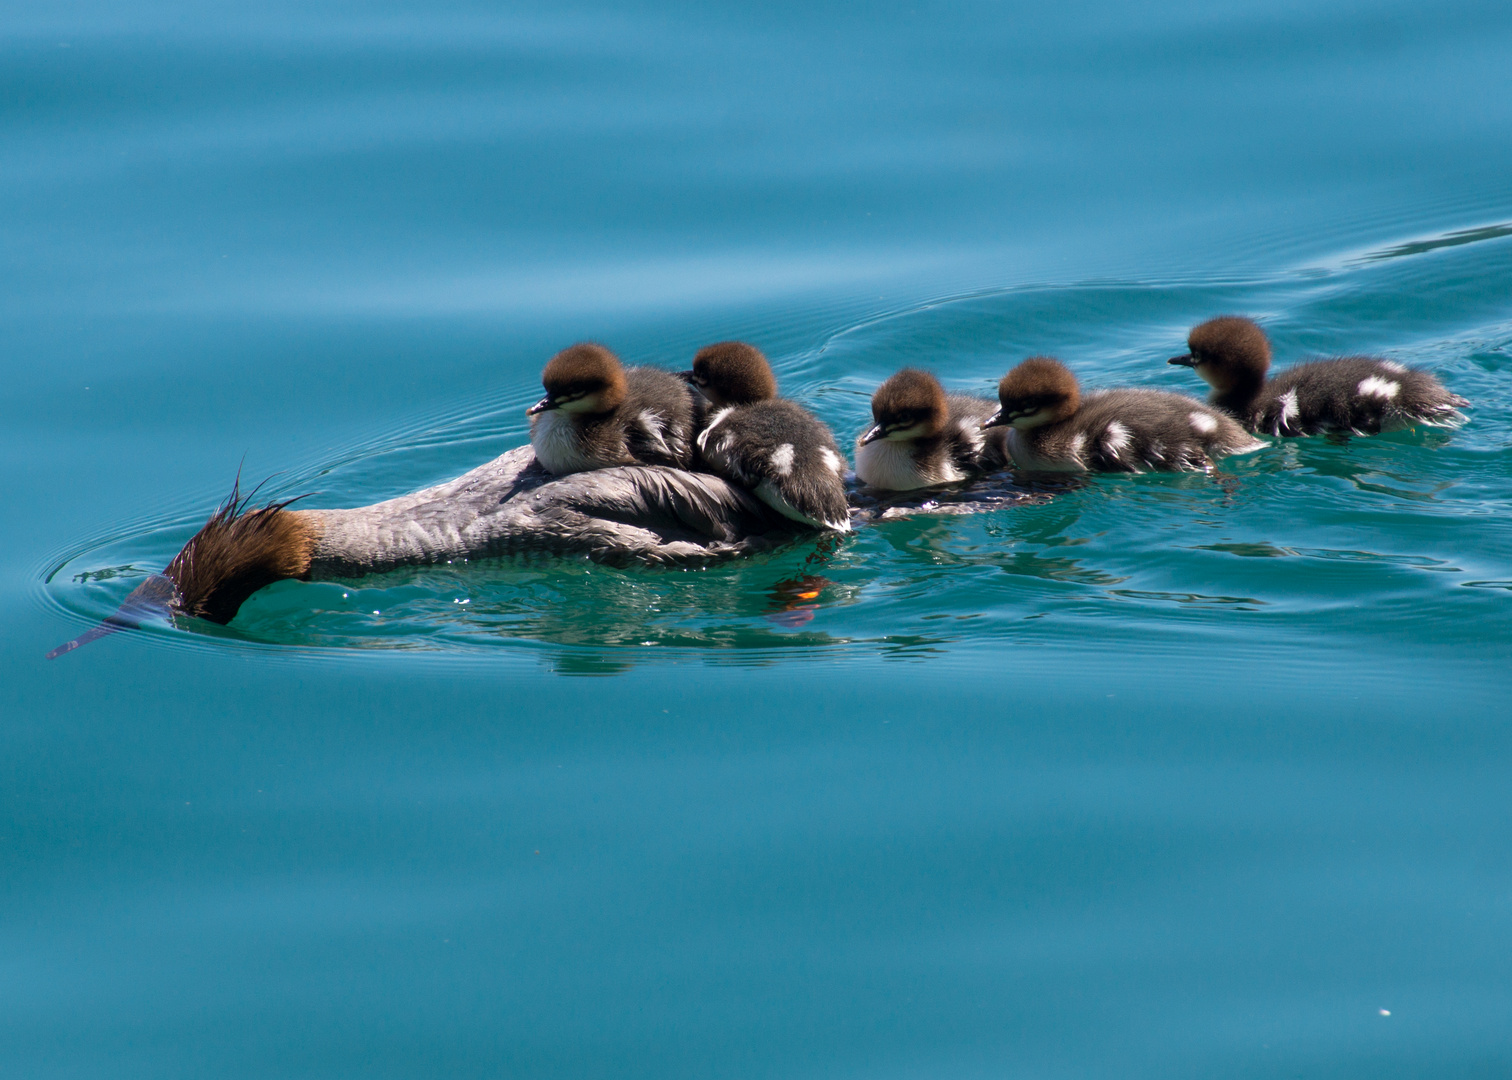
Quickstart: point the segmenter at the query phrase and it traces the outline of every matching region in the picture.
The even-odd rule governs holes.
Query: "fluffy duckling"
[[[1293,436],[1329,433],[1368,435],[1415,426],[1454,427],[1467,420],[1458,410],[1470,402],[1448,391],[1432,374],[1383,358],[1353,356],[1299,364],[1266,381],[1272,350],[1264,331],[1250,319],[1228,315],[1204,322],[1189,333],[1189,353],[1169,359],[1170,364],[1191,367],[1214,389],[1209,401],[1236,418],[1251,432],[1280,436]]]
[[[745,487],[783,516],[819,528],[845,532],[851,529],[843,473],[847,465],[828,427],[801,406],[777,396],[776,378],[762,352],[742,342],[723,342],[703,347],[695,356],[692,369],[683,375],[708,399],[714,409],[695,441],[702,462],[711,472]]]
[[[681,379],[669,372],[649,367],[624,368],[613,352],[596,343],[578,343],[558,353],[547,363],[541,379],[547,396],[526,411],[532,417],[531,442],[539,462],[547,471],[557,475],[630,464],[647,464],[689,468],[693,461],[692,437],[703,408]]]
[[[1260,449],[1265,445],[1248,434],[1228,415],[1193,398],[1160,391],[1141,389],[1096,390],[1082,398],[1076,378],[1061,362],[1049,357],[1032,357],[1017,365],[999,384],[1000,408],[983,426],[1010,426],[1006,444],[1015,463],[1022,469],[1052,471],[1131,472],[1204,470],[1223,456]]]
[[[997,470],[1008,465],[1007,431],[982,428],[997,408],[989,399],[946,393],[937,378],[926,371],[906,368],[893,375],[877,389],[872,398],[873,425],[858,438],[855,458],[857,478],[871,487],[888,490],[908,490],[960,481],[975,473]]]

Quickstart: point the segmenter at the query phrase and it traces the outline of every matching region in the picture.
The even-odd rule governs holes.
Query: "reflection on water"
[[[796,628],[811,621],[819,607],[818,601],[826,588],[835,585],[829,579],[815,575],[807,575],[800,578],[783,580],[773,586],[769,593],[769,609],[765,616],[768,621],[789,629]]]
[[[1197,593],[1175,593],[1141,590],[1116,590],[1110,590],[1110,595],[1133,600],[1148,600],[1188,605],[1229,607],[1238,611],[1252,611],[1263,605],[1264,601],[1247,597],[1209,596]]]
[[[1397,469],[1392,464],[1402,458],[1382,451],[1383,444],[1363,445],[1359,438],[1334,441],[1294,440],[1281,446],[1282,458],[1290,468],[1346,482],[1356,490],[1419,503],[1435,503],[1458,482],[1454,479],[1441,479],[1432,473],[1424,474],[1414,461],[1414,467]],[[1443,432],[1434,432],[1435,438],[1424,438],[1420,445],[1432,449],[1434,444],[1444,445],[1451,436]]]
[[[1512,223],[1502,223],[1449,232],[1434,238],[1404,243],[1369,253],[1361,257],[1361,261],[1376,261],[1420,254],[1440,249],[1453,247],[1512,236]]]

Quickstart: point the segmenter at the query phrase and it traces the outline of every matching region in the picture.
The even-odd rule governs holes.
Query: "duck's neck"
[[[1263,372],[1244,371],[1236,373],[1230,385],[1221,391],[1215,390],[1210,396],[1211,403],[1221,409],[1235,415],[1243,415],[1249,412],[1265,386],[1265,376]]]

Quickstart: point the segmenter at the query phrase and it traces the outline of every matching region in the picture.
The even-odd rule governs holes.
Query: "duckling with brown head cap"
[[[997,409],[989,399],[959,394],[947,394],[937,378],[928,372],[907,367],[890,377],[872,396],[873,424],[857,439],[856,470],[858,479],[870,487],[887,490],[910,490],[964,480],[973,474],[998,470],[1008,465],[1005,429],[984,430],[982,425]]]
[[[1351,356],[1299,364],[1267,381],[1272,352],[1264,331],[1248,317],[1224,316],[1200,324],[1188,334],[1189,353],[1169,359],[1169,364],[1191,367],[1214,389],[1209,400],[1253,432],[1284,437],[1325,433],[1368,435],[1415,426],[1456,427],[1467,419],[1457,410],[1470,402],[1448,391],[1432,374],[1381,357]]]
[[[703,406],[676,375],[653,367],[624,368],[617,356],[601,344],[581,343],[561,351],[548,362],[541,377],[546,396],[526,412],[532,417],[531,440],[538,462],[555,475],[632,464],[647,464],[689,468],[693,461],[692,437]]]
[[[1016,465],[1030,471],[1141,472],[1203,470],[1224,456],[1263,448],[1228,415],[1195,399],[1165,392],[1141,389],[1098,390],[1083,396],[1074,375],[1059,361],[1049,357],[1031,357],[1010,371],[999,383],[1000,408],[983,426],[1009,427],[1007,447]]]
[[[787,518],[819,528],[845,532],[851,528],[843,476],[846,464],[829,428],[800,405],[777,396],[777,383],[768,361],[758,349],[743,342],[722,342],[702,348],[695,356],[692,369],[683,375],[709,400],[713,408],[696,440],[700,461],[709,471],[751,490],[761,500]]]

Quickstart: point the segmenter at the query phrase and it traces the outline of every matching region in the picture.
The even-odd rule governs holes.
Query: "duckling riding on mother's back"
[[[531,417],[531,443],[542,466],[556,476],[635,463],[690,468],[693,460],[692,436],[704,408],[684,383],[671,373],[654,367],[624,368],[617,356],[604,346],[582,342],[559,352],[546,364],[541,380],[547,396],[526,411]]]
[[[701,464],[716,474],[752,490],[757,497],[789,519],[823,529],[850,532],[849,506],[844,481],[845,461],[828,427],[797,403],[777,397],[777,381],[763,353],[744,342],[721,342],[700,349],[685,376],[714,407],[696,441]]]

